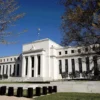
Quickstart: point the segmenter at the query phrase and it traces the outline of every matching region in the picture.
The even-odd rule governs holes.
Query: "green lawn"
[[[47,95],[45,96],[41,96],[34,99],[36,100],[100,100],[100,94],[96,94],[86,93],[57,93],[55,94]]]

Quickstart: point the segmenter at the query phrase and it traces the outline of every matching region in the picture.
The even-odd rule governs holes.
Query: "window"
[[[85,52],[89,51],[88,50],[88,48],[85,48]]]
[[[26,58],[26,76],[28,73],[28,58]]]
[[[67,54],[67,51],[65,51],[65,54]]]
[[[79,68],[79,72],[82,73],[82,59],[80,58],[78,58]]]
[[[0,76],[1,74],[1,65],[0,67]]]
[[[92,49],[94,52],[96,48],[95,47],[94,45],[92,48]]]
[[[81,49],[78,49],[78,53],[81,53]]]
[[[61,55],[61,52],[59,52],[59,55]]]
[[[86,57],[86,69],[88,73],[90,70],[89,58],[90,57]]]
[[[17,76],[19,76],[19,64],[17,64]]]
[[[59,74],[63,73],[62,72],[62,63],[60,59],[59,61]]]
[[[4,74],[5,66],[3,64],[3,76]]]
[[[94,67],[94,75],[98,75],[99,73],[98,65],[97,60],[97,56],[95,56],[93,57]]]
[[[11,64],[10,67],[10,77],[12,73],[11,72]]]
[[[11,60],[12,62],[12,57]]]
[[[75,60],[73,59],[71,59],[72,63],[72,74],[75,74]]]
[[[32,68],[34,68],[34,57],[30,58],[32,59]]]
[[[5,63],[5,58],[4,61]]]
[[[13,76],[15,76],[16,66],[14,63],[14,67]]]
[[[65,72],[68,72],[68,59],[65,59]]]
[[[6,75],[8,75],[8,65],[6,65]]]
[[[0,61],[1,62],[2,62],[2,58]]]
[[[32,77],[34,77],[34,70],[32,70]]]
[[[20,60],[20,57],[18,57],[18,60]]]
[[[16,61],[16,58],[13,59]]]
[[[41,60],[39,55],[38,58],[38,75],[40,75],[40,60]],[[43,69],[42,68],[42,70],[43,70]]]
[[[71,53],[74,53],[74,50],[71,50]]]

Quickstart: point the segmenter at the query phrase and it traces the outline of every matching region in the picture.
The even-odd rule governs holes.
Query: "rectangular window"
[[[6,65],[6,75],[8,75],[8,65]]]
[[[32,70],[32,77],[34,77],[34,70]]]
[[[12,62],[12,57],[11,60]]]
[[[97,60],[97,56],[95,56],[93,57],[94,67],[94,75],[98,75],[99,73],[98,65]]]
[[[3,74],[4,76],[4,71],[5,67],[3,64]]]
[[[17,64],[17,76],[19,76],[19,64]]]
[[[11,64],[10,66],[10,77],[11,75]]]
[[[59,52],[59,55],[61,55],[61,52]]]
[[[15,76],[15,67],[16,67],[14,63],[14,67],[13,76]]]
[[[81,49],[78,49],[78,53],[81,53]]]
[[[67,51],[65,51],[65,54],[67,54]]]
[[[40,75],[40,60],[41,60],[39,55],[38,58],[38,75]],[[43,70],[43,69],[42,68],[42,70]]]
[[[28,58],[26,56],[26,76],[28,72]]]
[[[74,50],[71,50],[71,53],[74,53]]]
[[[1,74],[1,65],[0,67],[0,76]]]
[[[89,58],[90,57],[86,57],[86,69],[88,73],[90,70]]]
[[[65,59],[65,72],[68,72],[68,59]]]
[[[72,63],[72,74],[75,74],[75,60],[73,59],[71,59]]]
[[[79,68],[79,72],[82,73],[82,59],[80,58],[78,58]]]
[[[62,62],[63,61],[59,60],[59,74],[63,73],[62,72]]]
[[[88,48],[85,48],[85,52],[89,51],[88,50]]]
[[[32,57],[32,68],[34,68],[34,57]]]

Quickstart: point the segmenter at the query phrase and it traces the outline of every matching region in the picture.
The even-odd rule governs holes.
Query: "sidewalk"
[[[21,97],[9,96],[0,96],[0,100],[33,100],[33,98],[27,98]]]

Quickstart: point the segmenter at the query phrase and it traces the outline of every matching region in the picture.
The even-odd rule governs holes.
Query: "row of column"
[[[86,58],[81,58],[82,60],[82,71],[87,71],[86,60]],[[93,57],[89,57],[89,65],[90,71],[92,68],[93,67],[94,67]],[[75,59],[75,70],[79,71],[79,64],[78,59]],[[69,62],[71,66],[68,67],[71,67],[72,66],[71,61],[71,59],[67,59],[69,60],[68,64]],[[71,68],[67,68],[69,69],[68,72],[72,72],[72,69]]]
[[[23,56],[22,59],[22,77],[32,77],[32,70],[34,70],[34,77],[39,77],[37,76],[44,77],[45,72],[44,74],[44,72],[45,68],[44,70],[45,65],[44,61],[45,59],[45,55],[43,54],[39,55],[33,55],[35,56],[32,55],[28,56]],[[38,64],[39,64],[38,60],[38,56],[40,56],[40,75],[38,75]],[[28,58],[28,62],[27,71],[27,76],[26,73],[26,57]],[[34,68],[32,68],[32,57],[34,57]]]
[[[9,76],[7,77],[12,76],[17,76],[17,65],[15,64],[9,64],[7,65],[0,65],[0,75],[8,74],[7,75]],[[14,67],[15,67],[15,68],[14,69]]]
[[[82,72],[85,71],[87,71],[86,58],[81,58],[82,62],[81,61],[82,65]],[[75,71],[80,71],[79,68],[80,67],[79,64],[78,58],[74,58],[74,63]],[[72,72],[72,58],[68,58],[67,61],[68,59],[68,74]],[[94,66],[93,57],[89,57],[89,65],[90,71]],[[64,58],[62,61],[62,65],[63,69],[62,67],[62,72],[65,72],[65,64],[64,60],[65,62]],[[63,68],[63,66],[64,66],[64,67]],[[93,73],[94,73],[94,72],[93,71]],[[80,77],[81,77],[81,76],[80,75]]]

